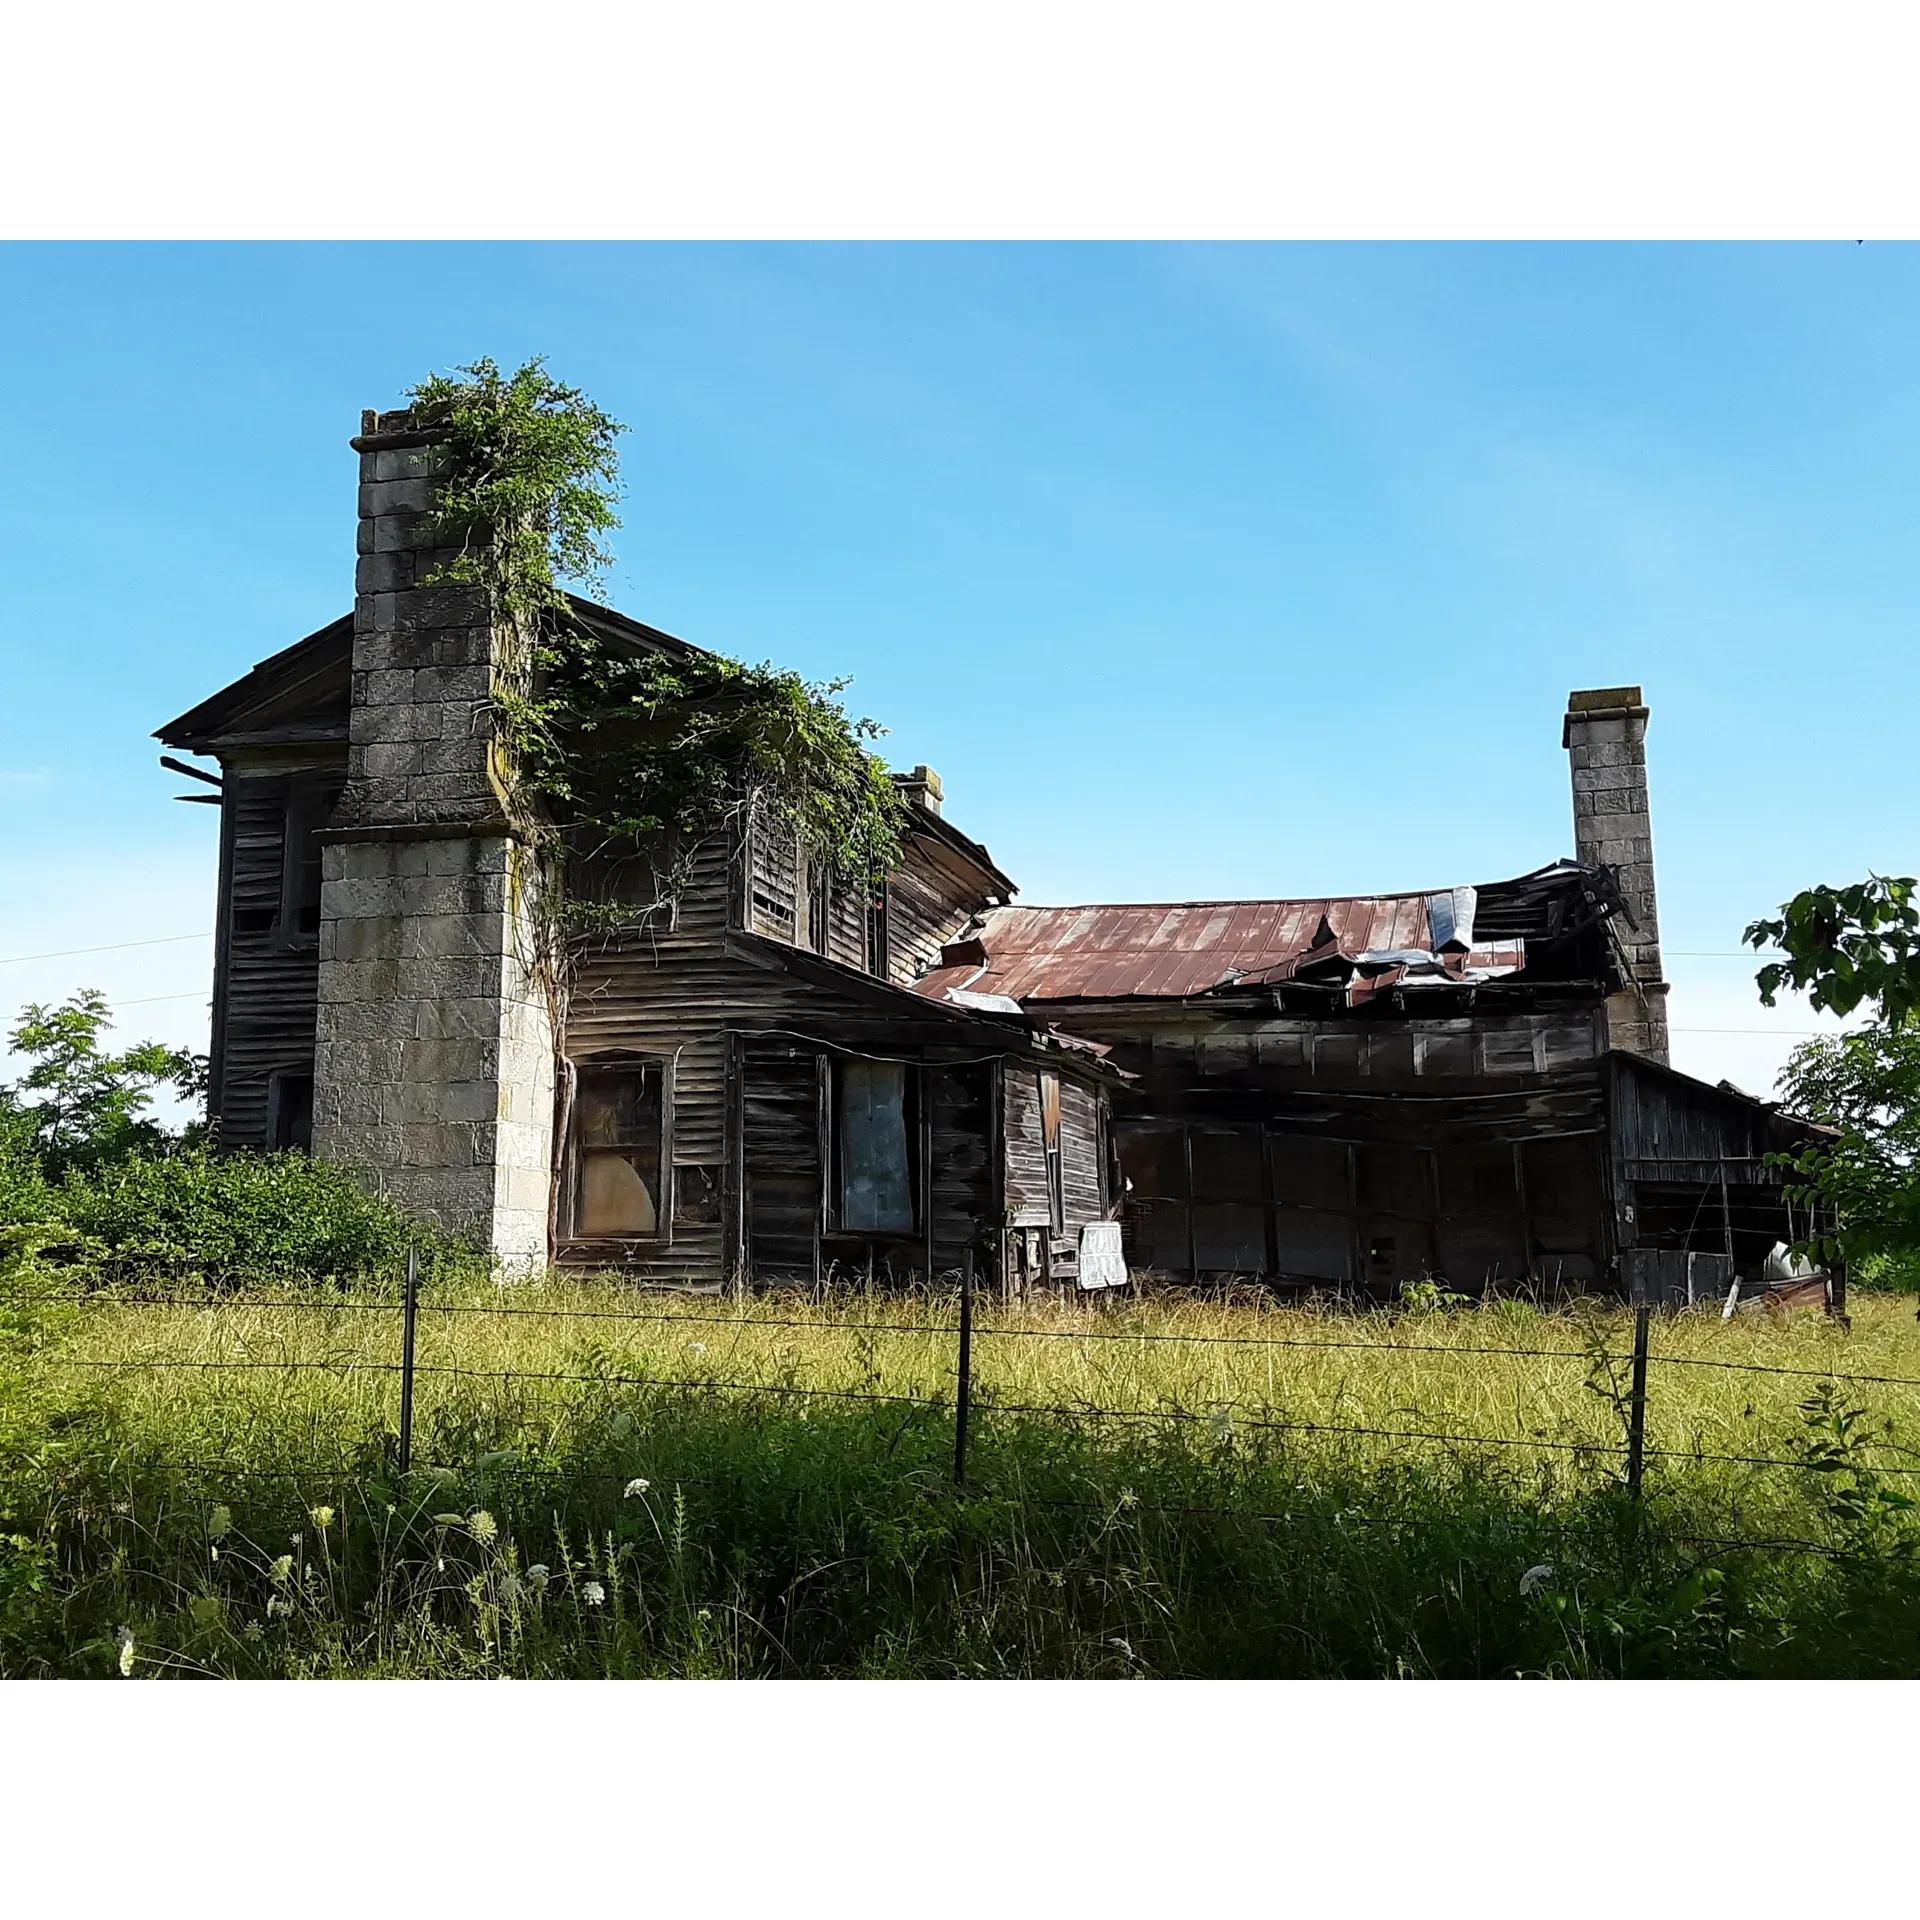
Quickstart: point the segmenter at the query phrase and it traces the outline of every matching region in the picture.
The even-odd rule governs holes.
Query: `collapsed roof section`
[[[1610,922],[1626,910],[1606,869],[1563,860],[1510,881],[1431,892],[1315,899],[994,908],[942,951],[940,964],[917,987],[924,995],[978,1005],[983,997],[1013,1004],[1188,999],[1242,990],[1291,988],[1355,1008],[1390,992],[1412,994],[1506,982],[1590,981],[1609,986],[1621,976],[1621,956]]]

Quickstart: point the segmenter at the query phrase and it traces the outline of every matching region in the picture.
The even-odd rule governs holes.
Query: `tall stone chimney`
[[[497,780],[491,691],[506,650],[479,589],[425,584],[447,555],[432,548],[430,515],[441,459],[432,436],[407,412],[366,414],[354,446],[361,460],[348,784],[324,836],[314,1130],[315,1156],[350,1167],[418,1215],[467,1234],[511,1264],[545,1260],[553,1144],[554,1039],[548,998],[532,967],[536,864],[507,821]]]
[[[1660,947],[1645,755],[1645,733],[1649,712],[1638,686],[1571,692],[1562,740],[1570,755],[1576,852],[1579,861],[1611,867],[1634,924],[1617,915],[1613,924],[1628,959],[1631,987],[1610,997],[1607,1010],[1611,1046],[1667,1063],[1669,1054],[1665,982]]]

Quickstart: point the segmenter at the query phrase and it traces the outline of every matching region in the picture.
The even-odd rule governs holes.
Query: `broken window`
[[[664,1230],[663,1179],[667,1109],[664,1061],[639,1059],[580,1068],[573,1115],[573,1235],[584,1238],[652,1238]]]
[[[909,1125],[907,1068],[901,1062],[847,1058],[835,1063],[834,1153],[837,1164],[838,1229],[850,1233],[911,1234],[915,1221]]]
[[[317,942],[320,925],[322,850],[318,835],[329,819],[341,791],[340,782],[295,779],[288,788],[283,845],[282,893],[277,932],[281,945],[307,946]]]
[[[312,1145],[314,1078],[311,1072],[277,1072],[269,1082],[269,1144],[273,1150],[310,1152]]]
[[[828,952],[831,923],[831,874],[826,862],[810,857],[803,845],[796,854],[797,891],[805,897],[804,944],[811,951],[824,955]]]
[[[1058,1073],[1043,1070],[1038,1074],[1039,1098],[1052,1224],[1054,1231],[1062,1230],[1064,1222],[1063,1172],[1061,1153],[1061,1088]]]

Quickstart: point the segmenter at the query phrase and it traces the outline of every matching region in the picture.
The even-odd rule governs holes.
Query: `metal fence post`
[[[418,1249],[410,1248],[408,1253],[403,1310],[403,1336],[399,1450],[399,1473],[403,1479],[410,1473],[412,1461],[413,1400],[418,1292]]]
[[[975,1255],[970,1246],[964,1253],[961,1275],[959,1339],[957,1379],[954,1478],[957,1486],[964,1486],[971,1401],[971,1350]]]
[[[1635,1307],[1634,1339],[1629,1422],[1627,1480],[1629,1494],[1635,1501],[1641,1497],[1644,1474],[1648,1360],[1651,1308],[1649,1303],[1643,1302]]]

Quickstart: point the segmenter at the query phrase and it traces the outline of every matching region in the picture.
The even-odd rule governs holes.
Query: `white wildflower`
[[[331,1527],[336,1517],[334,1508],[326,1504],[311,1509],[310,1517],[315,1525],[323,1531]]]
[[[295,1533],[290,1536],[290,1544],[295,1548],[301,1547],[303,1536],[301,1533]]]
[[[636,1497],[645,1493],[650,1487],[650,1481],[644,1478],[637,1477],[630,1480],[626,1485],[623,1492],[623,1497]]]
[[[528,1587],[537,1594],[544,1590],[550,1579],[550,1568],[543,1563],[535,1563],[526,1569],[525,1579]]]
[[[275,1595],[268,1598],[266,1610],[268,1619],[281,1615],[291,1615],[293,1608],[292,1601]]]
[[[1528,1568],[1521,1577],[1519,1584],[1520,1595],[1528,1595],[1545,1582],[1553,1578],[1555,1570],[1552,1565],[1543,1563]]]
[[[519,1598],[523,1590],[522,1583],[519,1577],[509,1573],[503,1577],[500,1583],[500,1597],[505,1602],[511,1603]]]
[[[264,1626],[258,1621],[248,1621],[241,1629],[243,1638],[251,1643],[257,1643],[264,1638]]]
[[[123,1627],[119,1634],[119,1670],[123,1677],[130,1677],[134,1669],[135,1659],[135,1639],[131,1629]]]
[[[697,1355],[704,1355],[708,1350],[706,1343],[698,1341],[688,1341],[688,1350]]]
[[[588,1605],[597,1608],[604,1604],[606,1597],[605,1588],[597,1581],[589,1581],[582,1587],[582,1597]]]
[[[490,1544],[498,1536],[498,1528],[493,1516],[486,1509],[479,1509],[468,1515],[466,1523],[469,1531],[474,1539],[482,1545]]]
[[[231,1508],[225,1504],[218,1504],[211,1509],[207,1524],[207,1530],[210,1540],[217,1541],[226,1537],[232,1531],[233,1519]]]
[[[1210,1419],[1210,1426],[1214,1439],[1221,1444],[1231,1443],[1234,1437],[1233,1409],[1231,1404],[1222,1404],[1213,1409]]]
[[[294,1563],[292,1554],[279,1556],[271,1565],[270,1574],[276,1584],[284,1584],[290,1580]]]

